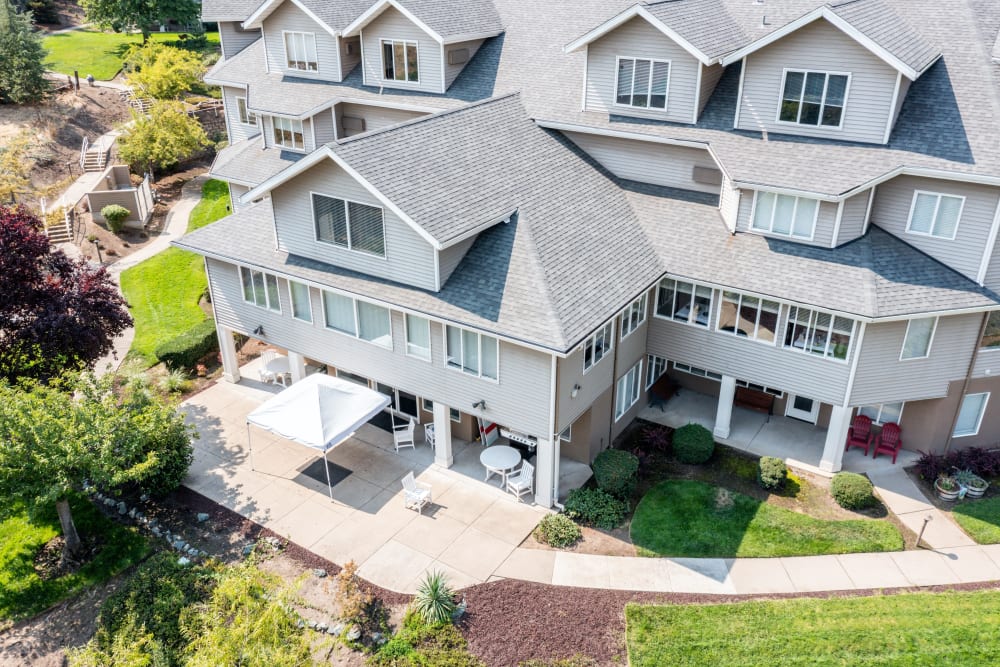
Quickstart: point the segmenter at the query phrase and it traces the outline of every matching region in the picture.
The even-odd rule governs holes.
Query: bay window
[[[498,379],[498,355],[499,341],[495,337],[448,325],[446,329],[446,348],[447,365],[471,375],[496,380]]]
[[[848,357],[855,324],[853,320],[819,311],[796,307],[790,307],[784,341],[784,348],[795,349],[807,353],[843,361]]]
[[[730,291],[723,291],[716,330],[772,344],[776,341],[776,332],[780,307],[777,302]]]
[[[713,290],[709,287],[667,278],[660,282],[657,292],[657,308],[656,312],[658,316],[698,326],[707,327],[712,306]]]

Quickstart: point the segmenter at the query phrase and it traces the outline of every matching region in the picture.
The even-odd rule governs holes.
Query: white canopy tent
[[[327,452],[346,440],[361,426],[389,405],[390,400],[388,396],[351,382],[317,373],[295,383],[260,406],[247,416],[251,469],[253,469],[252,445],[249,441],[251,424],[323,453],[330,496],[333,500]]]

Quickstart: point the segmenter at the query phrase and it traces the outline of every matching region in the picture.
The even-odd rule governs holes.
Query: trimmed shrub
[[[582,536],[582,532],[579,526],[574,521],[564,514],[551,514],[544,517],[533,531],[535,538],[541,542],[557,548],[564,548],[574,545]]]
[[[578,522],[604,529],[613,529],[622,523],[628,510],[627,503],[600,489],[592,488],[579,488],[570,492],[565,503],[566,515]]]
[[[787,466],[783,460],[775,457],[765,456],[760,459],[758,465],[758,481],[761,487],[766,490],[778,490],[784,487],[788,475]]]
[[[831,484],[831,493],[836,502],[843,508],[851,510],[863,509],[874,504],[873,486],[867,477],[856,473],[846,472],[840,472],[834,475]]]
[[[155,351],[157,358],[164,362],[168,368],[175,369],[184,368],[191,369],[204,357],[219,350],[214,320],[209,319],[202,322],[180,335],[158,346]]]
[[[635,490],[639,460],[634,454],[618,449],[608,449],[599,453],[592,465],[596,482],[599,488],[622,499],[628,499]]]
[[[104,207],[100,210],[101,215],[105,220],[108,226],[109,230],[118,235],[123,230],[125,222],[131,213],[128,209],[116,204],[112,204]]]
[[[708,429],[698,424],[690,423],[676,430],[673,435],[673,447],[676,458],[682,463],[691,464],[701,464],[707,462],[713,454],[715,444],[713,435]]]

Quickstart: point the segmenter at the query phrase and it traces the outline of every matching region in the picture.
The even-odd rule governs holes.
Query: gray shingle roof
[[[940,54],[940,49],[929,43],[909,24],[881,0],[847,0],[830,5],[831,10],[877,44],[918,72],[924,71]]]
[[[458,2],[451,0],[400,0],[400,4],[445,40],[464,35],[495,35],[503,31],[503,25],[492,0],[462,0]]]
[[[258,185],[296,162],[304,156],[298,153],[263,147],[260,137],[256,136],[233,144],[219,151],[213,163],[210,174],[214,177],[252,187]]]
[[[209,22],[222,21],[242,21],[249,17],[260,4],[262,0],[202,0],[201,16],[203,21]]]
[[[373,0],[298,0],[310,11],[334,31],[341,31],[362,14],[373,4]]]
[[[743,30],[731,17],[723,0],[664,0],[646,4],[645,8],[654,16],[710,58],[716,58],[730,52],[751,41]]]

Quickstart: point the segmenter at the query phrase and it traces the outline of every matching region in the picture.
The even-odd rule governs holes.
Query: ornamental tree
[[[46,380],[70,369],[88,368],[113,349],[113,339],[133,324],[126,303],[105,268],[93,266],[84,259],[72,260],[59,250],[51,251],[39,219],[25,208],[0,206],[0,312],[0,379],[14,381],[22,377]]]
[[[0,82],[0,104],[12,103],[17,104],[32,103],[41,100],[49,90],[49,85],[44,77],[45,67],[43,63],[46,53],[39,34],[35,31],[31,14],[18,12],[9,0],[0,0]]]
[[[162,24],[172,20],[182,25],[194,25],[200,23],[200,2],[196,0],[81,0],[81,6],[85,9],[87,21],[97,24],[100,28],[122,32],[141,31],[144,43],[148,40],[151,26]]]
[[[124,63],[128,72],[127,77],[128,84],[141,91],[147,96],[161,100],[178,99],[183,93],[188,91],[199,81],[204,69],[201,57],[194,52],[154,42],[150,42],[142,45],[135,45],[125,53]]]
[[[203,129],[196,119],[188,115],[179,102],[159,101],[151,105],[148,116],[133,112],[133,124],[119,137],[118,144],[119,157],[131,164],[139,166],[141,170],[152,172],[153,168],[170,168],[210,143]]]

